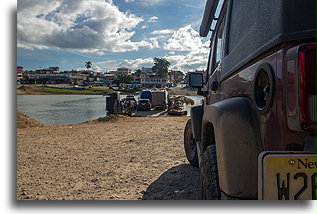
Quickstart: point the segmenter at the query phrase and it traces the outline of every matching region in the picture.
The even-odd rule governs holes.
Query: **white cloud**
[[[152,7],[157,5],[162,4],[166,2],[168,2],[168,0],[138,0],[137,2],[142,5],[148,7]]]
[[[137,58],[139,59],[131,60],[123,60],[119,65],[119,67],[124,66],[122,67],[127,67],[134,70],[139,69],[141,69],[143,67],[153,67],[154,63],[153,58]]]
[[[167,40],[165,46],[164,44],[164,48],[165,50],[174,51],[193,51],[201,49],[208,49],[208,45],[202,41],[202,38],[200,37],[198,32],[193,29],[192,29],[191,25],[187,25],[187,26],[181,28],[173,33],[173,35]]]
[[[157,31],[153,31],[151,34],[157,35],[161,38],[165,37],[165,42],[162,48],[170,52],[164,57],[169,60],[171,64],[170,69],[178,69],[186,72],[198,69],[199,70],[206,69],[208,60],[209,52],[209,41],[205,42],[203,40],[199,35],[199,33],[192,28],[190,24],[175,31],[169,30],[169,29]],[[169,38],[166,37],[168,34],[172,34]]]
[[[144,41],[144,40],[139,42],[135,42],[135,44],[141,47],[145,47],[151,49],[155,48],[159,48],[159,46],[158,42],[156,38],[149,38],[148,41]]]
[[[127,3],[135,2],[134,1],[134,0],[123,0]]]
[[[156,30],[151,32],[150,34],[157,35],[159,35],[172,34],[174,31],[170,29],[164,29],[162,30]]]
[[[185,55],[171,55],[165,56],[167,59],[171,64],[170,69],[174,69],[181,70],[186,72],[196,70],[205,70],[207,67],[208,60],[208,56],[209,52],[207,51],[203,51],[199,52],[195,51],[189,53]]]
[[[180,70],[185,72],[197,70],[205,70],[207,67],[208,57],[209,51],[207,50],[199,50],[201,51],[196,51],[190,52],[187,54],[181,54],[175,55],[175,52],[170,52],[163,58],[166,58],[171,64],[169,69]],[[127,67],[135,70],[144,67],[151,67],[154,65],[153,58],[136,58],[138,59],[127,60],[123,60],[123,61],[119,63],[119,67],[124,66],[122,67]]]
[[[204,40],[199,36],[198,32],[193,29],[190,24],[175,31],[169,29],[159,30],[154,31],[149,34],[154,35],[158,35],[149,39],[155,47],[159,47],[163,43],[163,48],[169,52],[164,56],[171,64],[169,69],[174,69],[181,70],[185,72],[196,70],[202,70],[206,69],[208,61],[209,51],[209,41],[204,42]],[[139,58],[134,60],[125,60],[120,63],[120,66],[125,66],[134,69],[145,67],[153,66],[153,58]]]
[[[93,70],[98,70],[98,72],[105,72],[109,71],[116,70],[118,66],[118,62],[115,60],[105,60],[107,61],[97,62],[93,62]]]
[[[101,67],[96,65],[94,65],[93,64],[92,69],[97,72],[102,72],[103,71]]]
[[[52,48],[73,50],[83,52],[94,52],[103,53],[104,51],[117,52],[121,52],[137,50],[142,46],[147,47],[156,46],[150,41],[132,42],[131,39],[135,32],[133,31],[138,24],[144,21],[142,18],[138,17],[133,14],[121,12],[115,5],[113,5],[111,0],[91,0],[87,1],[83,0],[68,0],[54,1],[44,0],[40,1],[34,0],[19,0],[17,14],[17,37],[18,47],[33,49],[45,49]]]
[[[158,21],[158,17],[157,16],[153,16],[151,17],[150,17],[148,21],[149,23],[153,22],[157,22]]]

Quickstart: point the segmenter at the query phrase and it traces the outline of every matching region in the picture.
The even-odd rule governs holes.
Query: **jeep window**
[[[208,70],[208,78],[211,77],[211,76],[222,61],[224,54],[225,42],[224,38],[225,30],[225,19],[227,12],[227,3],[222,0],[220,0],[220,1],[217,7],[216,13],[215,15],[216,19],[214,19],[211,25],[211,29],[216,29],[214,28],[218,29],[214,31],[211,39],[211,43],[210,47],[211,47],[208,64],[207,68]]]
[[[224,25],[225,21],[224,17],[221,21],[217,34],[215,47],[215,64],[214,69],[216,69],[221,63],[223,57],[224,43]]]

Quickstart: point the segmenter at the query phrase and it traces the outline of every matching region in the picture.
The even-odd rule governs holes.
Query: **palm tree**
[[[92,65],[91,61],[87,61],[86,63],[85,61],[85,66],[88,70],[89,69],[93,66]]]

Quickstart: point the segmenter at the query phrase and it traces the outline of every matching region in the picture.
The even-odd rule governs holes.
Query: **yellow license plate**
[[[259,199],[266,200],[316,200],[316,154],[284,153],[267,153],[265,154],[261,154],[259,160]]]

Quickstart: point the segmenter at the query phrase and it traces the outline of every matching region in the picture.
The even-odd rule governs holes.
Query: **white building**
[[[160,88],[166,86],[167,86],[167,77],[160,77],[159,75],[153,74],[149,74],[145,73],[140,75],[140,83],[145,87],[149,87],[149,88],[153,87]]]
[[[119,68],[117,68],[117,74],[124,74],[131,75],[132,72],[131,69],[123,67]]]
[[[142,67],[141,69],[142,73],[152,73],[152,68],[150,68]]]

